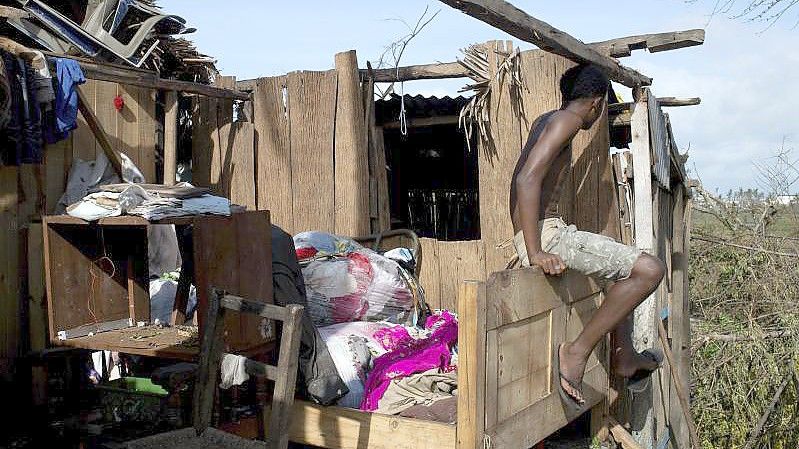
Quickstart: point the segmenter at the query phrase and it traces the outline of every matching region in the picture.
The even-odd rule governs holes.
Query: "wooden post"
[[[300,306],[290,304],[287,308],[288,319],[283,323],[277,371],[278,375],[275,383],[269,427],[270,433],[267,438],[269,449],[284,449],[288,447],[289,431],[289,426],[292,410],[298,366],[298,354],[302,327],[300,323],[304,308]]]
[[[370,234],[369,205],[369,180],[367,132],[364,117],[363,100],[355,50],[345,52],[336,54],[335,63],[337,78],[337,96],[335,122],[335,146],[334,150],[335,170],[335,191],[334,210],[335,230],[336,234],[353,236]]]
[[[486,295],[485,284],[472,281],[460,282],[457,300],[459,316],[458,340],[461,349],[460,353],[458,376],[458,394],[457,449],[483,449],[485,429],[486,361]]]
[[[636,247],[648,253],[652,253],[654,246],[654,237],[652,179],[648,103],[648,90],[644,89],[639,101],[634,104],[632,115],[632,139],[631,148],[633,160],[634,215],[634,236]],[[657,342],[657,334],[655,326],[657,302],[654,293],[637,307],[634,313],[634,322],[633,341],[638,351],[651,347]],[[632,422],[643,423],[639,431],[635,432],[639,443],[644,447],[653,447],[656,437],[652,412],[654,387],[643,393],[636,395],[633,399],[631,414]]]
[[[202,332],[201,355],[195,386],[194,397],[193,425],[199,436],[211,425],[214,401],[217,388],[217,380],[224,348],[225,322],[226,309],[219,305],[224,292],[211,288],[208,294],[207,314]]]
[[[164,162],[163,183],[166,185],[172,185],[176,183],[177,161],[178,133],[178,95],[176,91],[167,91],[165,94],[165,115],[164,138]]]

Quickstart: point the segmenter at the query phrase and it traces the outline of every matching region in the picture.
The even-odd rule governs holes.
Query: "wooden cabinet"
[[[194,281],[197,288],[199,325],[201,333],[208,302],[208,289],[212,286],[258,301],[272,303],[271,227],[268,211],[238,212],[228,217],[210,216],[184,217],[151,223],[139,217],[126,216],[106,218],[91,223],[69,216],[44,216],[44,250],[48,305],[48,318],[51,342],[56,345],[109,350],[135,354],[186,359],[193,359],[198,352],[197,335],[183,327],[160,327],[151,325],[150,310],[147,228],[150,224],[170,224],[193,227]],[[226,340],[229,352],[249,352],[271,342],[275,338],[272,324],[256,317],[234,316],[226,322]]]

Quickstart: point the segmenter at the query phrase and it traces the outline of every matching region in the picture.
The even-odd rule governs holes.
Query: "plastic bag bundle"
[[[414,303],[413,293],[401,273],[401,267],[397,262],[361,246],[352,240],[322,232],[304,232],[294,237],[297,256],[303,269],[308,302],[307,309],[316,326],[325,326],[337,323],[360,321],[387,321],[400,324],[407,323],[413,315]]]

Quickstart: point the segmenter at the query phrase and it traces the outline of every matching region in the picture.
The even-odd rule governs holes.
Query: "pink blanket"
[[[373,368],[368,375],[365,387],[365,394],[360,406],[361,410],[372,411],[377,410],[379,402],[392,380],[436,368],[448,371],[456,368],[451,365],[451,349],[457,343],[458,329],[457,321],[450,313],[445,311],[440,315],[431,316],[427,320],[425,328],[434,330],[429,337],[417,340],[410,336],[404,327],[396,327],[382,330],[375,333],[375,337],[389,352],[375,359]]]

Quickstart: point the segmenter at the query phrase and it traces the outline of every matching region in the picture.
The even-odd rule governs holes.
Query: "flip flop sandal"
[[[577,385],[571,380],[565,377],[560,370],[560,350],[564,344],[561,344],[558,348],[555,355],[555,362],[558,369],[559,380],[557,385],[559,394],[563,402],[567,404],[575,411],[580,410],[586,402],[584,401],[579,401],[565,390],[560,380],[565,381],[573,390],[577,391],[580,396],[583,396],[581,385]]]
[[[641,393],[647,389],[653,373],[662,366],[663,358],[662,352],[653,348],[642,351],[641,355],[648,358],[658,365],[652,370],[642,369],[637,370],[634,374],[627,379],[627,389],[634,393]]]

